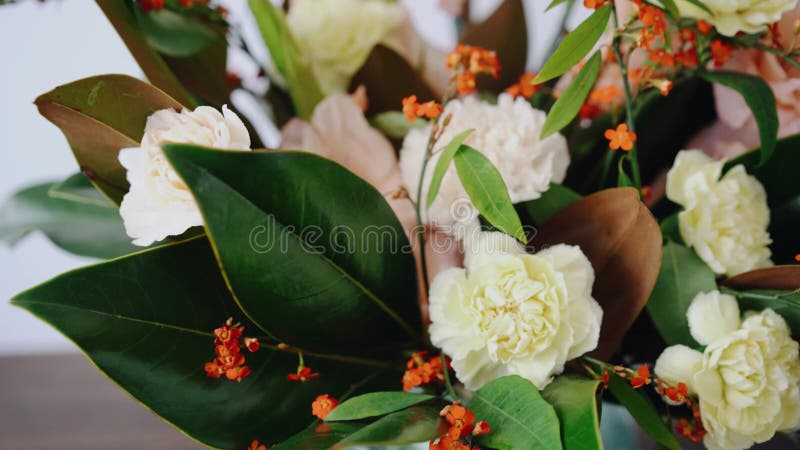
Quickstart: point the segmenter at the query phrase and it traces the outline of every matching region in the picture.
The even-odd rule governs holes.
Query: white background
[[[0,8],[0,101],[0,140],[3,158],[0,167],[0,202],[21,188],[34,183],[62,179],[78,170],[65,140],[57,128],[39,116],[32,102],[39,95],[58,85],[88,76],[106,73],[122,73],[141,77],[141,72],[117,35],[94,2],[87,0],[48,0],[43,5],[33,0]],[[11,249],[0,245],[0,354],[76,352],[76,348],[58,333],[26,312],[8,305],[8,300],[15,294],[72,268],[91,263],[90,259],[72,256],[60,250],[39,234],[33,234]],[[449,48],[455,43],[453,19],[436,8],[436,0],[403,0],[411,9],[414,22],[426,38],[442,48]],[[534,67],[548,47],[560,19],[561,12],[557,9],[544,15],[545,0],[526,0],[529,31],[532,43],[529,54],[529,65]],[[499,0],[473,0],[473,13],[478,17],[487,15]],[[242,7],[246,3],[242,0],[225,1],[231,12],[232,21],[247,20]]]

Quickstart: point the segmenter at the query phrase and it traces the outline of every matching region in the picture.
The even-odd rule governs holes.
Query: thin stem
[[[447,393],[455,400],[459,398],[452,385],[446,356],[441,352],[440,356],[442,363],[443,371],[445,378],[445,382]]]

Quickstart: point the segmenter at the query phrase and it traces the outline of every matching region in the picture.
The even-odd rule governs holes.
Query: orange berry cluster
[[[229,318],[222,326],[214,330],[215,338],[214,344],[216,357],[211,362],[207,362],[204,367],[207,376],[211,378],[219,378],[223,375],[230,380],[239,382],[250,374],[251,370],[245,365],[245,358],[241,351],[241,347],[244,346],[251,352],[257,351],[260,347],[259,341],[255,338],[244,338],[244,344],[240,343],[244,329],[244,326],[233,325],[233,319]]]
[[[485,421],[480,421],[476,423],[474,412],[466,408],[457,401],[452,404],[447,406],[440,412],[440,416],[444,418],[449,426],[447,432],[436,439],[430,441],[429,446],[429,450],[478,450],[478,447],[472,447],[472,441],[473,437],[488,434],[491,430],[489,424]]]
[[[451,70],[455,78],[457,91],[462,94],[470,94],[476,90],[476,75],[481,74],[490,74],[493,78],[498,79],[501,68],[499,61],[495,52],[476,46],[458,44],[455,49],[446,56],[446,67]]]
[[[443,107],[435,101],[430,101],[423,103],[419,103],[416,95],[412,95],[402,99],[402,111],[408,121],[412,122],[418,118],[424,117],[429,119],[433,119],[439,116],[443,112]]]
[[[406,364],[407,368],[402,378],[403,390],[408,391],[416,387],[424,385],[433,384],[441,385],[445,383],[445,376],[441,356],[434,356],[427,358],[428,351],[421,351],[413,354]],[[447,370],[450,370],[450,362],[447,358]]]
[[[330,396],[327,394],[322,394],[315,399],[312,404],[312,414],[320,420],[324,420],[327,415],[340,404],[335,398]]]
[[[522,97],[526,99],[530,99],[542,86],[542,84],[534,84],[533,81],[536,77],[536,73],[527,72],[522,75],[517,83],[510,86],[504,91],[514,97]]]
[[[619,125],[616,129],[607,129],[604,134],[605,138],[609,140],[609,148],[612,150],[622,149],[624,151],[629,151],[633,148],[637,138],[636,132],[629,131],[628,125],[623,123]]]

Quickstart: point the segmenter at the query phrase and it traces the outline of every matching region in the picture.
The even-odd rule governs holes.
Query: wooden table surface
[[[93,450],[123,449],[186,450],[207,448],[194,442],[141,406],[102,374],[82,355],[0,357],[0,450]]]

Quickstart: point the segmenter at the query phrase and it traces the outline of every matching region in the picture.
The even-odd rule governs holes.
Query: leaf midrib
[[[547,443],[542,440],[538,435],[535,430],[531,429],[501,408],[498,407],[491,402],[480,394],[477,391],[474,395],[474,398],[479,400],[483,402],[492,408],[511,420],[525,430],[544,448],[548,448]]]

